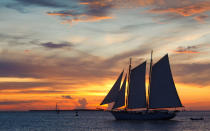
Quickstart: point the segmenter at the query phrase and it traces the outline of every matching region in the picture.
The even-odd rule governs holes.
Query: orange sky
[[[43,92],[43,94],[39,94],[42,92],[32,93],[19,93],[19,90],[4,90],[0,97],[1,100],[7,100],[9,104],[10,100],[11,101],[15,103],[10,104],[1,105],[1,110],[15,110],[50,109],[55,109],[55,105],[57,101],[58,104],[60,109],[67,109],[65,110],[71,109],[78,108],[82,105],[77,101],[83,98],[85,98],[87,102],[88,103],[84,106],[89,109],[102,108],[106,108],[106,106],[99,106],[99,105],[112,86],[112,84],[116,81],[114,80],[108,80],[103,82],[105,83],[103,84],[93,84],[95,83],[90,84],[78,85],[79,86],[76,90],[72,90],[70,89],[60,93],[58,92],[52,92],[47,94]],[[209,104],[208,103],[210,102],[210,98],[209,94],[210,92],[209,87],[201,87],[197,85],[187,84],[176,83],[177,90],[181,101],[187,110],[209,110],[210,108]],[[27,78],[22,79],[20,78],[14,78],[10,79],[2,78],[1,77],[0,82],[11,81],[16,82],[41,81],[39,80]],[[42,87],[38,88],[33,89],[33,91],[42,91],[47,90]],[[63,96],[71,96],[71,98],[70,99],[62,97]],[[15,101],[17,102],[16,104]]]

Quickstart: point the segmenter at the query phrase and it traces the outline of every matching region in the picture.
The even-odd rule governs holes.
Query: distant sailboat
[[[114,102],[114,104],[111,111],[110,111],[117,120],[166,120],[171,119],[176,116],[176,112],[179,110],[168,111],[170,110],[162,110],[165,108],[172,108],[183,107],[180,100],[176,90],[171,71],[169,61],[168,54],[159,60],[156,64],[152,65],[152,52],[151,57],[149,77],[148,95],[146,95],[145,83],[146,67],[146,61],[131,70],[131,59],[130,62],[128,76],[126,74],[122,85],[121,87],[121,83],[123,72],[122,72],[113,86],[109,92],[100,105],[106,104]],[[128,85],[126,89],[126,83],[128,77]],[[146,109],[144,110],[138,111],[135,109]],[[124,107],[123,110],[118,110],[118,108],[121,108]]]
[[[60,112],[59,107],[58,109],[58,104],[56,102],[56,113],[59,114]]]

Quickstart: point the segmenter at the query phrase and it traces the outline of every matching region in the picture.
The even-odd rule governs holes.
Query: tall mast
[[[56,101],[56,112],[58,110],[58,106]]]
[[[126,105],[125,109],[127,110],[128,104],[128,100],[129,90],[130,86],[129,88],[130,83],[130,79],[131,69],[131,63],[132,59],[130,58],[129,66],[128,75],[128,81],[127,92],[126,101]]]
[[[56,113],[59,114],[60,110],[58,108],[57,101],[56,103]]]
[[[150,66],[149,75],[149,82],[148,89],[147,102],[146,101],[147,107],[147,111],[149,108],[149,103],[150,89],[151,81],[152,67],[152,59],[153,51],[152,49],[151,54]]]

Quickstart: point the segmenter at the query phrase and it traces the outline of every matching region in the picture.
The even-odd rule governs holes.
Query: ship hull
[[[176,112],[160,111],[151,112],[149,111],[150,112],[144,111],[139,112],[131,111],[111,111],[112,115],[114,116],[116,120],[169,120],[175,117],[176,116]]]

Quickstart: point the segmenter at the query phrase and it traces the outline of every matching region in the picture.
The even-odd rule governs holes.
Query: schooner
[[[131,58],[130,61],[128,75],[126,74],[123,82],[121,87],[121,81],[123,76],[124,70],[120,75],[115,83],[109,92],[100,105],[108,104],[114,102],[114,104],[111,111],[110,111],[117,120],[166,120],[171,119],[176,116],[176,112],[179,110],[166,110],[172,108],[183,107],[178,95],[171,72],[168,54],[161,58],[157,63],[153,64],[152,61],[152,52],[151,54],[150,68],[149,75],[149,85],[146,92],[145,76],[146,74],[146,61],[139,65],[134,68],[131,67]],[[144,109],[140,111],[137,109]],[[126,82],[128,83],[126,88]],[[121,108],[121,110],[117,109]]]

